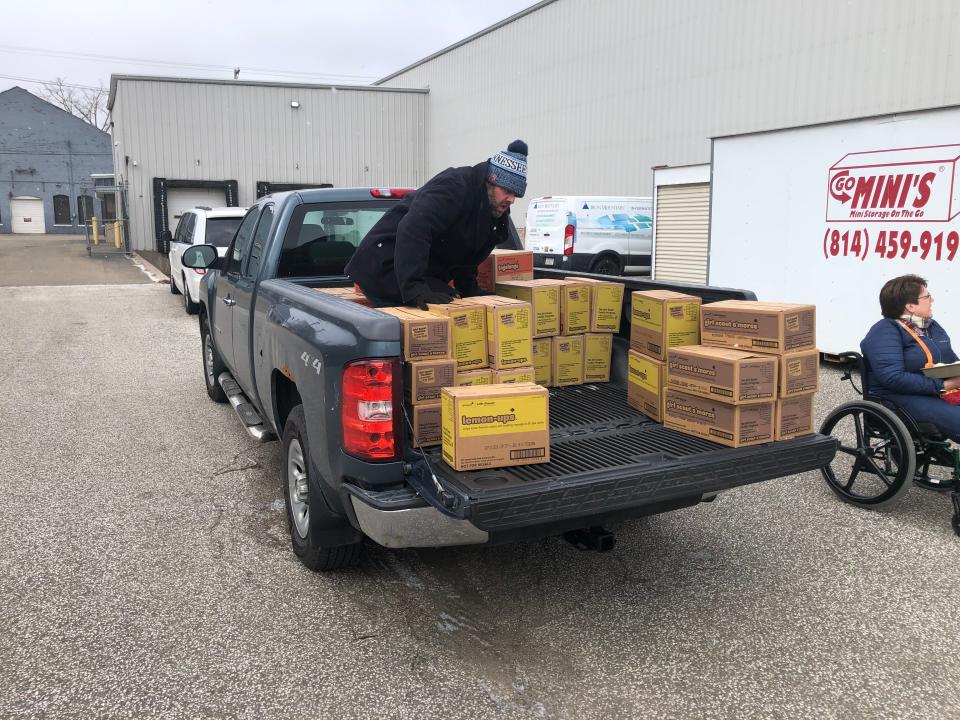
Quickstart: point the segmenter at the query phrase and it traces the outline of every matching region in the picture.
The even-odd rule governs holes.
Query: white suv
[[[217,246],[220,255],[224,256],[229,245],[248,208],[232,207],[211,208],[197,207],[183,212],[175,232],[169,241],[170,285],[171,293],[183,295],[185,311],[189,314],[197,313],[200,292],[200,281],[206,271],[183,268],[181,261],[182,253],[191,245],[209,244]]]

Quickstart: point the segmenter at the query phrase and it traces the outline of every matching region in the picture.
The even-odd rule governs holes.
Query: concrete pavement
[[[139,284],[152,282],[149,278],[132,265],[129,259],[111,246],[98,245],[93,248],[92,257],[87,255],[85,238],[81,235],[42,234],[38,235],[14,234],[0,234],[0,286],[36,286],[102,284]]]

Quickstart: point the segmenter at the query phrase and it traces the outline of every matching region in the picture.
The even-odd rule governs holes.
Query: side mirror
[[[160,240],[165,243],[169,243],[173,241],[172,233],[168,230],[161,231]]]
[[[192,269],[219,269],[218,266],[219,257],[217,247],[212,245],[196,245],[188,248],[184,251],[181,260],[183,266]]]

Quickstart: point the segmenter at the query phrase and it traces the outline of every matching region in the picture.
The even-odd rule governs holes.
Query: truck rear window
[[[347,203],[306,204],[296,210],[285,235],[279,260],[277,277],[288,277],[340,276],[356,248],[368,232],[390,208],[396,204],[395,200],[375,200]]]
[[[228,247],[244,217],[207,218],[205,232],[204,242],[219,247]]]

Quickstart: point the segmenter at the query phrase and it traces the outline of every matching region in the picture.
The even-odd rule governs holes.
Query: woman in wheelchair
[[[883,318],[873,325],[861,343],[861,349],[867,363],[867,377],[863,379],[865,393],[887,400],[905,411],[918,422],[933,423],[944,437],[960,443],[960,406],[952,404],[953,396],[950,391],[960,389],[960,377],[941,379],[928,378],[920,371],[927,365],[957,362],[958,358],[943,327],[933,319],[933,297],[924,279],[916,275],[904,275],[885,282],[879,296]]]

